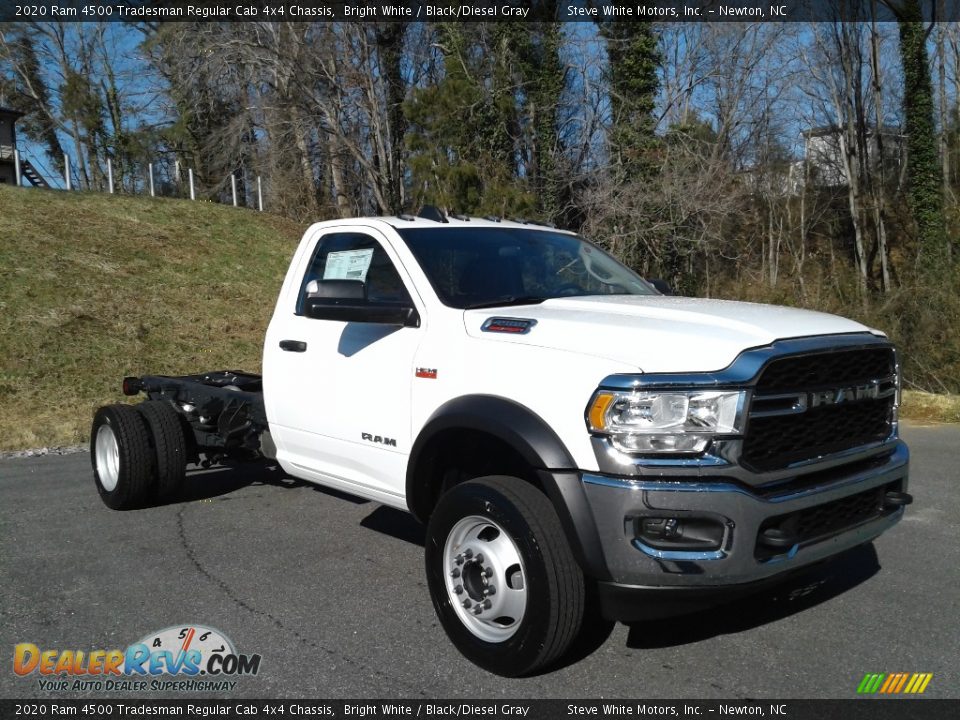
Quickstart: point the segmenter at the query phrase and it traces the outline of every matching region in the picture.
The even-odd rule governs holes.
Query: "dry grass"
[[[189,373],[205,369],[232,368],[258,371],[264,332],[289,260],[303,229],[279,217],[207,203],[0,187],[0,450],[87,442],[88,424],[96,406],[117,400],[123,375]]]
[[[921,423],[960,423],[960,396],[934,394],[916,391],[903,391],[900,416],[905,419]]]
[[[86,443],[91,415],[99,405],[120,400],[120,381],[124,375],[192,373],[207,369],[227,368],[259,371],[263,335],[286,268],[303,228],[279,217],[200,202],[16,189],[0,185],[0,450]],[[903,417],[920,422],[960,422],[960,397],[904,392]]]

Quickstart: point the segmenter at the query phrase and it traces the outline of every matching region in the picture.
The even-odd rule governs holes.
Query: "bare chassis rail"
[[[234,453],[262,455],[261,439],[268,426],[263,399],[261,375],[232,370],[220,370],[195,375],[177,376],[160,376],[150,375],[124,378],[123,391],[125,395],[135,395],[142,391],[152,400],[168,401],[192,429],[194,444],[191,460],[198,461],[200,452],[214,456]]]

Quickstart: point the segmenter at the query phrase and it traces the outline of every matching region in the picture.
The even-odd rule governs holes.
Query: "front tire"
[[[538,489],[518,478],[491,476],[457,485],[442,496],[428,524],[425,553],[428,586],[437,616],[454,646],[473,663],[495,674],[510,677],[532,674],[558,660],[577,637],[584,615],[585,583],[550,501]]]
[[[133,406],[118,404],[102,407],[96,412],[92,426],[90,451],[95,483],[101,498],[108,507],[117,510],[125,510],[144,506],[152,496],[156,483],[156,471],[154,451],[151,445],[149,427],[140,413]]]

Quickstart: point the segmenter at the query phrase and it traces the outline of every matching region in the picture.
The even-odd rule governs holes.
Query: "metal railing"
[[[238,196],[238,178],[234,172],[229,177],[230,201],[234,207],[247,206],[252,201],[253,207],[262,212],[265,204],[262,178],[258,175],[255,176],[255,188],[249,188],[245,183],[243,197]],[[175,173],[175,184],[182,194],[192,200],[197,199],[193,168],[183,166],[177,161]],[[64,172],[53,174],[37,159],[33,159],[32,164],[37,170],[46,173],[46,188],[54,177],[64,184],[62,189],[69,191],[73,189],[73,177],[70,155],[64,154]],[[18,168],[18,185],[22,177],[26,177],[25,168],[31,164],[22,153],[18,154],[13,146],[0,145],[0,159],[16,161]],[[162,194],[155,185],[154,164],[149,162],[143,179],[143,192],[153,197]],[[112,160],[107,158],[106,192],[114,195],[115,187]],[[184,169],[186,173],[186,181],[182,180]],[[135,185],[132,194],[138,194]],[[253,181],[252,176],[247,181]]]

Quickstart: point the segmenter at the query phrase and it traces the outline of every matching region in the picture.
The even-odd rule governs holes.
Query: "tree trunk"
[[[874,18],[871,25],[871,68],[874,103],[876,150],[876,160],[875,171],[868,174],[877,243],[877,248],[880,259],[881,269],[882,289],[885,294],[891,291],[886,227],[885,180],[885,151],[883,127],[883,99],[879,60],[879,40],[874,13]]]
[[[919,251],[918,264],[921,273],[929,278],[941,276],[948,268],[947,240],[943,206],[941,167],[938,155],[936,130],[934,122],[933,93],[926,44],[927,35],[919,0],[904,0],[897,13],[900,39],[900,49],[904,80],[903,104],[908,146],[907,173],[910,205],[917,228]]]
[[[341,150],[334,134],[329,134],[328,139],[328,152],[331,174],[331,184],[338,213],[340,217],[348,217],[352,214],[351,207],[346,187]]]
[[[950,175],[950,156],[948,142],[948,100],[946,94],[946,58],[944,42],[945,24],[941,24],[936,30],[936,59],[938,74],[939,143],[939,148],[941,164],[941,176],[942,198],[946,202],[951,196],[949,179]],[[942,19],[944,11],[944,0],[938,0],[938,13]],[[950,241],[945,244],[948,257],[952,255]]]

